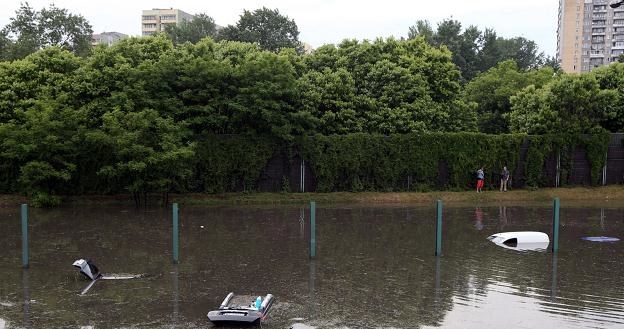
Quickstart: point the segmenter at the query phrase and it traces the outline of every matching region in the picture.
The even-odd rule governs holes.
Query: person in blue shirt
[[[477,184],[476,189],[477,193],[481,193],[484,185],[484,169],[482,165],[481,168],[477,170]]]

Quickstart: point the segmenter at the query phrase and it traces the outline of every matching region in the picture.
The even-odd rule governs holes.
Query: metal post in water
[[[29,267],[29,257],[28,234],[28,204],[21,204],[21,214],[22,236],[22,261],[24,269]]]
[[[178,265],[179,261],[179,226],[178,209],[178,205],[177,203],[173,203],[173,263]]]
[[[316,220],[315,216],[316,212],[316,204],[313,200],[310,203],[310,258],[315,258],[316,256]]]
[[[605,163],[603,167],[602,184],[604,186],[608,185],[607,184],[607,169],[608,153],[605,153]]]
[[[553,239],[552,252],[557,252],[559,248],[558,244],[559,230],[559,224],[560,202],[559,198],[555,198],[553,204]]]
[[[437,200],[436,205],[437,212],[436,229],[436,238],[435,245],[436,243],[435,255],[437,256],[441,255],[442,245],[442,214],[443,204],[441,200]]]

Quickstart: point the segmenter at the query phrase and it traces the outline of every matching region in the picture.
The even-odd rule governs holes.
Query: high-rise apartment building
[[[557,48],[557,58],[564,72],[587,72],[597,67],[617,61],[619,56],[624,53],[624,6],[614,9],[610,7],[607,0],[559,0],[559,6]]]
[[[164,31],[166,24],[178,24],[184,20],[193,20],[194,16],[178,9],[159,9],[155,8],[151,10],[142,10],[142,36],[151,35],[159,31]]]

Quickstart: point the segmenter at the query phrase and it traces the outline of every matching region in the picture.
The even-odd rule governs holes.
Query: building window
[[[162,15],[160,16],[161,20],[174,20],[175,22],[176,18],[176,15]]]
[[[151,28],[156,28],[157,26],[157,24],[143,24],[143,27],[146,28],[150,29]]]
[[[154,15],[143,15],[143,20],[145,21],[152,20],[156,20],[156,16]]]
[[[144,36],[149,36],[154,34],[154,32],[152,31],[143,31],[142,34]]]

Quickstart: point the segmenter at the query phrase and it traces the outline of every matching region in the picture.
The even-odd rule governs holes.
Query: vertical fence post
[[[559,218],[560,202],[559,198],[555,198],[553,202],[553,240],[552,251],[553,253],[557,252],[559,248],[558,244],[559,230],[559,222],[560,222]]]
[[[29,256],[28,233],[28,204],[21,204],[21,216],[22,238],[22,263],[24,268],[29,268]]]
[[[173,240],[173,263],[178,265],[179,261],[179,224],[178,209],[178,205],[177,203],[173,203]]]
[[[560,154],[558,151],[557,155],[556,172],[555,183],[555,187],[559,187],[560,185]]]
[[[442,245],[442,216],[443,204],[441,200],[437,200],[436,205],[437,212],[436,229],[436,236],[435,244],[436,246],[435,253],[436,257],[441,255]]]
[[[316,221],[315,217],[316,211],[316,204],[313,200],[310,203],[310,258],[315,258],[316,256]]]
[[[603,167],[602,184],[604,186],[608,185],[607,184],[607,169],[608,153],[605,153],[605,163]]]

